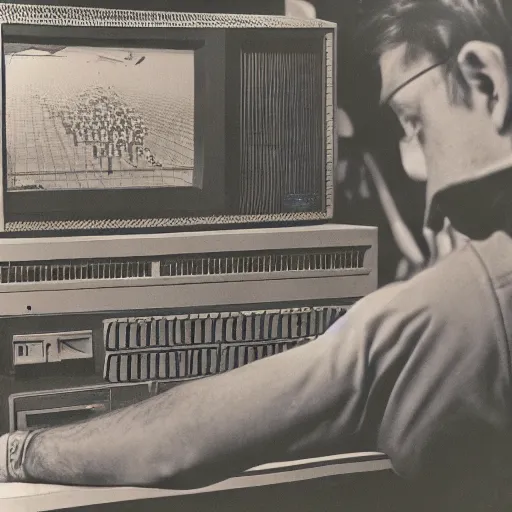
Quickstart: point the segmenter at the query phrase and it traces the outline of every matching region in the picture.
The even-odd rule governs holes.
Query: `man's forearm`
[[[216,440],[216,431],[226,429],[221,416],[227,404],[213,403],[214,396],[208,388],[206,380],[182,385],[158,396],[88,421],[50,429],[36,437],[27,452],[26,471],[30,479],[41,482],[98,485],[133,485],[170,484],[176,486],[198,486],[222,479],[221,471],[232,473],[260,459],[255,453],[254,459],[245,451],[238,465],[232,457],[224,466],[216,457],[221,456],[223,451],[235,452],[241,439],[232,438],[232,444],[221,449]],[[207,469],[215,462],[221,466],[208,475]],[[240,417],[236,420],[241,429],[244,419]],[[217,379],[208,380],[209,386],[214,386]]]
[[[58,483],[103,485],[143,485],[200,486],[224,479],[260,463],[300,455],[303,450],[312,449],[339,438],[341,432],[352,432],[358,419],[353,410],[361,405],[356,389],[363,389],[362,383],[354,382],[360,373],[355,352],[349,340],[339,341],[330,336],[291,351],[257,362],[226,374],[185,384],[146,401],[86,422],[50,429],[35,437],[28,449],[25,466],[28,476],[35,481]]]

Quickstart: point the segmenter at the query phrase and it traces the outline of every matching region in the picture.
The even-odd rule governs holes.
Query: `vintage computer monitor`
[[[206,378],[290,349],[318,337],[356,301],[377,287],[377,234],[375,228],[332,224],[333,196],[336,27],[332,23],[272,16],[199,14],[0,4],[2,68],[0,239],[0,431],[55,425],[85,419],[140,400],[191,379]]]
[[[1,124],[5,134],[3,187],[1,193],[0,232],[36,235],[76,234],[200,228],[257,224],[273,225],[326,221],[332,217],[334,144],[333,133],[335,27],[331,23],[264,16],[191,14],[51,7],[19,7],[2,6],[7,18],[2,34],[5,109]]]

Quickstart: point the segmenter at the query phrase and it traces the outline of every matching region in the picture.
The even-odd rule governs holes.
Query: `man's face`
[[[390,98],[389,104],[400,121],[405,133],[405,138],[411,141],[416,140],[424,155],[426,166],[426,179],[437,191],[448,185],[468,179],[482,169],[492,165],[510,154],[510,148],[503,144],[503,139],[492,120],[483,98],[470,96],[470,107],[460,101],[453,101],[451,90],[444,72],[444,65],[432,69],[406,85]],[[405,44],[383,54],[380,60],[382,83],[381,98],[385,98],[395,89],[412,77],[436,63],[432,57],[425,54],[410,62],[405,61]]]

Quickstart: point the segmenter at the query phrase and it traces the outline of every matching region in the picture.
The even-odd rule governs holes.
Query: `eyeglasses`
[[[380,105],[387,105],[392,98],[401,90],[411,83],[432,70],[443,65],[447,63],[449,59],[447,58],[428,67],[422,70],[405,81],[399,85],[394,89],[381,101]]]
[[[396,94],[410,84],[431,71],[449,62],[450,58],[445,59],[437,62],[423,69],[397,86],[380,102],[380,108],[385,112],[386,124],[388,127],[387,131],[393,140],[397,141],[409,138],[411,134],[406,133],[406,130],[398,118],[395,114],[388,113],[385,107],[389,107],[389,103]]]
[[[385,120],[386,128],[386,132],[391,138],[397,142],[406,136],[403,126],[395,115],[391,115],[387,108],[390,101],[397,93],[411,83],[427,73],[449,62],[451,57],[449,57],[431,65],[415,74],[393,89],[379,104],[379,112],[378,116],[383,115]],[[340,144],[340,151],[347,152],[353,152],[355,147],[359,148],[360,142],[358,132],[352,139],[348,138],[339,138]],[[360,133],[365,131],[370,123],[366,123],[357,131]]]

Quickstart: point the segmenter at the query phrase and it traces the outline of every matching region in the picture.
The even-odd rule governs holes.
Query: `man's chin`
[[[406,173],[408,177],[412,180],[416,182],[420,182],[425,183],[427,182],[427,176],[424,172],[420,171],[413,170],[409,170],[405,169]]]

